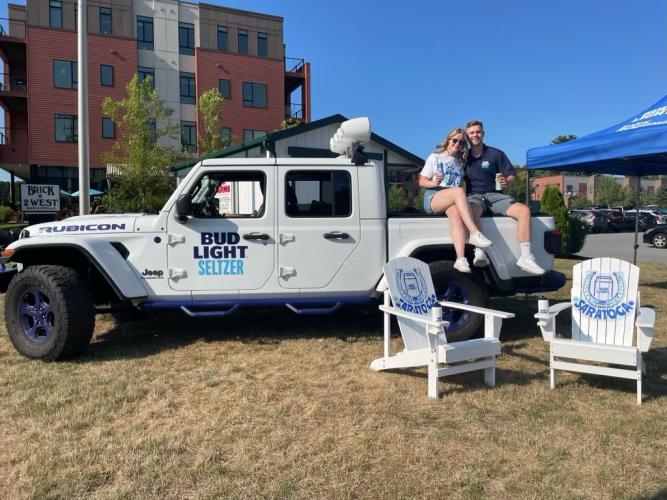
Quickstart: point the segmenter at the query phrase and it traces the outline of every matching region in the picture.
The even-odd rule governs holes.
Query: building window
[[[55,60],[53,62],[53,86],[57,88],[76,89],[78,83],[77,78],[77,62],[73,61]]]
[[[113,66],[109,65],[103,65],[100,65],[100,69],[101,85],[104,86],[113,86]]]
[[[248,34],[247,30],[242,29],[238,29],[238,54],[248,54]]]
[[[115,136],[115,127],[114,123],[112,119],[107,117],[102,117],[102,137],[104,138],[113,139]]]
[[[62,2],[58,0],[49,0],[49,27],[54,28],[62,28]]]
[[[258,32],[257,36],[258,50],[258,57],[268,57],[268,47],[267,34],[265,33]]]
[[[181,143],[183,147],[186,151],[194,153],[196,150],[196,123],[193,121],[181,121]]]
[[[290,217],[348,217],[351,213],[351,178],[349,173],[344,171],[296,171],[288,172],[285,177],[285,212]]]
[[[221,127],[220,130],[220,136],[224,144],[225,143],[231,142],[231,137],[232,135],[231,128],[227,127]]]
[[[150,78],[151,87],[154,89],[155,87],[154,68],[143,67],[139,66],[137,71],[138,83],[142,83],[144,81],[148,78]]]
[[[55,114],[55,140],[58,142],[77,142],[78,138],[78,129],[77,115]]]
[[[230,81],[225,79],[220,79],[219,82],[219,91],[222,97],[226,99],[229,99],[231,95],[230,88]]]
[[[179,25],[179,50],[180,54],[189,55],[194,55],[195,44],[194,39],[194,24],[184,23],[180,22]]]
[[[261,130],[245,129],[244,128],[243,135],[243,141],[245,142],[250,141],[254,139],[260,138],[266,135],[266,131]]]
[[[99,30],[101,34],[112,34],[112,12],[111,8],[100,7],[99,12]]]
[[[153,36],[154,32],[153,27],[153,17],[137,16],[137,43],[139,49],[154,50],[154,40]]]
[[[228,51],[228,31],[226,26],[217,26],[217,46],[218,50],[223,51]]]
[[[74,23],[75,31],[78,31],[78,5],[74,5]]]
[[[180,102],[186,104],[195,104],[196,91],[195,90],[195,75],[192,73],[180,72]]]
[[[243,94],[243,105],[246,107],[254,107],[265,108],[267,105],[267,86],[264,84],[248,82],[243,82],[242,86]]]

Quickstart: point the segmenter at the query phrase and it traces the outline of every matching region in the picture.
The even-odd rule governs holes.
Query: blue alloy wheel
[[[50,298],[39,288],[34,287],[26,290],[22,295],[19,301],[19,323],[25,336],[31,340],[37,342],[43,342],[50,338],[54,332],[54,316],[53,309]]]
[[[456,282],[450,281],[447,285],[446,289],[437,295],[439,300],[468,304],[470,303],[470,297],[466,289]],[[447,332],[451,334],[455,333],[465,325],[469,319],[471,314],[469,311],[464,311],[457,309],[443,308],[443,319],[450,323]]]

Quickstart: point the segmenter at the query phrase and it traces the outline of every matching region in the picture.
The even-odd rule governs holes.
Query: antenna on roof
[[[343,122],[330,140],[330,150],[345,157],[351,158],[356,165],[360,165],[365,164],[368,158],[364,152],[364,144],[370,141],[371,130],[370,125],[370,121],[368,117],[360,117]]]

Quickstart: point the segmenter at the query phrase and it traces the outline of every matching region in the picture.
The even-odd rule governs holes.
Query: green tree
[[[656,193],[656,198],[655,203],[660,206],[663,207],[667,207],[667,188],[660,188]]]
[[[527,172],[525,168],[515,165],[517,173],[516,177],[514,181],[510,186],[506,188],[506,193],[514,198],[518,201],[522,203],[527,204],[526,197],[526,192]],[[535,188],[531,185],[530,190],[531,198]]]
[[[591,206],[591,202],[584,196],[578,196],[574,198],[573,198],[570,205],[570,208],[580,208],[587,207]]]
[[[116,167],[119,173],[110,177],[110,190],[103,200],[106,212],[157,212],[163,205],[173,190],[176,181],[167,168],[174,162],[174,149],[160,144],[160,139],[167,138],[176,139],[178,125],[161,125],[168,122],[172,112],[159,98],[149,79],[139,83],[136,73],[126,87],[127,98],[116,100],[106,96],[102,104],[103,114],[113,120],[118,132],[118,138],[109,152],[103,155],[103,161]]]
[[[284,130],[292,128],[297,126],[301,124],[301,120],[291,117],[284,120],[282,121],[280,127],[276,130]]]
[[[566,135],[559,135],[554,137],[550,142],[550,144],[554,145],[559,144],[573,140],[577,138],[577,136],[572,134],[568,134]]]
[[[596,200],[599,205],[610,206],[622,205],[625,199],[625,194],[620,184],[611,176],[605,175],[601,177]]]
[[[568,214],[562,194],[557,186],[547,186],[544,191],[541,202],[541,210],[553,216],[555,221],[556,228],[562,233],[563,238],[562,254],[570,254],[579,252],[583,247],[587,230],[585,223],[577,218]]]
[[[393,184],[389,186],[388,195],[388,208],[391,213],[400,212],[404,210],[408,204],[408,198],[406,193],[402,186],[397,184]]]
[[[227,135],[223,137],[221,133],[221,118],[224,98],[220,93],[218,89],[214,88],[202,93],[198,99],[198,109],[201,125],[198,136],[198,155],[204,156],[216,151],[223,149],[231,145],[231,137]]]

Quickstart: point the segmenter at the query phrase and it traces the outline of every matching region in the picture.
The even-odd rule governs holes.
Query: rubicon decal
[[[51,226],[41,227],[39,230],[40,233],[50,233],[73,232],[83,232],[106,231],[117,231],[126,229],[126,223],[119,224],[115,223],[110,224],[106,223],[104,224],[93,224],[71,225]]]
[[[248,245],[238,245],[241,239],[239,234],[235,232],[205,232],[201,234],[200,245],[193,247],[193,258],[197,260],[198,272],[199,276],[241,275],[245,274],[245,267],[247,256]]]

